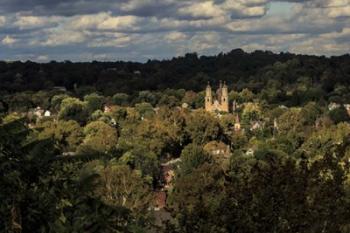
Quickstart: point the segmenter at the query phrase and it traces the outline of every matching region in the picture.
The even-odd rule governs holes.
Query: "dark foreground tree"
[[[86,177],[79,176],[78,172],[84,162],[78,158],[66,161],[66,159],[55,156],[54,144],[50,141],[28,141],[29,130],[25,127],[21,121],[14,121],[0,126],[0,217],[0,231],[12,233],[23,232],[23,233],[38,232],[132,232],[137,228],[128,208],[119,206],[112,206],[93,196],[94,181],[97,177],[93,174]]]

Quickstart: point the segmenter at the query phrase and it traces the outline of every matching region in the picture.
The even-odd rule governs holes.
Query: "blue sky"
[[[256,50],[269,50],[274,52],[287,51],[300,54],[333,55],[341,55],[350,52],[350,0],[286,0],[282,1],[268,0],[98,0],[30,0],[0,0],[0,60],[32,60],[40,62],[70,60],[74,61],[109,60],[122,60],[145,61],[149,59],[165,59],[191,52],[196,52],[201,55],[210,55],[229,51],[236,48],[242,48],[248,52]]]
[[[289,16],[292,12],[294,10],[292,10],[295,5],[295,3],[285,2],[271,2],[269,8],[268,12],[267,10],[267,15],[282,16],[280,17]]]

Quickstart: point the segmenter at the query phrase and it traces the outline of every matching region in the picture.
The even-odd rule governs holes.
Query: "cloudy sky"
[[[230,51],[235,48],[242,48],[247,51],[261,50],[286,51],[295,53],[325,55],[340,55],[350,52],[350,0],[285,0],[281,1],[271,0],[0,0],[0,60],[32,60],[42,62],[57,60],[89,61],[94,60],[125,60],[144,61],[155,58],[159,59],[168,58],[190,52],[196,52],[207,55]]]

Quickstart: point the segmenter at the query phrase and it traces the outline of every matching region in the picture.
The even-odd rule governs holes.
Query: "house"
[[[349,116],[350,116],[350,104],[344,104],[344,108],[346,109]]]
[[[171,183],[175,176],[175,172],[174,170],[178,165],[178,163],[182,161],[181,160],[180,158],[176,158],[178,159],[174,159],[162,164],[161,165],[162,178],[163,186],[164,189],[167,189],[171,188]]]
[[[48,110],[46,110],[44,114],[45,117],[50,117],[51,116],[51,112]]]
[[[105,105],[104,108],[104,113],[110,113],[112,110],[111,106]]]
[[[261,122],[257,121],[253,121],[255,122],[251,122],[251,124],[250,131],[254,131],[259,130],[263,128],[263,124],[262,126]]]
[[[247,150],[245,154],[249,156],[253,156],[255,152],[254,149],[251,148]]]
[[[175,172],[173,168],[169,166],[162,166],[161,171],[162,169],[162,177],[164,184],[163,188],[164,187],[166,189],[171,188],[171,183],[175,176]]]
[[[40,108],[39,106],[35,108],[34,113],[35,116],[40,119],[41,118],[42,118],[44,114],[44,110],[42,108],[41,110],[41,106]]]
[[[154,210],[157,211],[158,211],[166,207],[166,203],[167,195],[165,191],[156,191],[154,195],[155,195],[155,206]]]
[[[110,120],[111,125],[116,126],[117,124],[116,120],[113,118]]]
[[[62,156],[75,156],[76,154],[76,152],[64,152],[63,151]]]
[[[186,109],[190,106],[186,103],[183,103],[181,107],[184,109]]]
[[[116,106],[111,105],[107,104],[104,106],[104,113],[111,113],[114,109],[115,111]]]
[[[284,105],[279,105],[279,108],[282,109],[288,109],[288,107]]]
[[[228,158],[230,155],[231,154],[230,147],[224,143],[220,141],[211,141],[204,146],[204,150],[216,158],[220,159],[223,158]]]
[[[341,105],[337,103],[333,102],[328,105],[328,110],[331,111],[336,109],[340,107]]]
[[[160,109],[159,107],[154,107],[153,110],[156,114],[158,114]]]

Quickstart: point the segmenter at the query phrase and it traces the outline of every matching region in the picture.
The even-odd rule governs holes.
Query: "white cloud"
[[[221,7],[226,10],[232,12],[236,12],[236,14],[244,16],[254,16],[256,17],[265,15],[267,10],[267,3],[270,1],[264,0],[227,0],[222,3]]]
[[[328,16],[333,18],[342,17],[350,17],[350,1],[348,0],[320,0],[316,1],[309,1],[305,3],[308,8],[320,11],[324,11]]]
[[[8,35],[7,35],[1,40],[2,44],[10,46],[14,44],[14,43],[18,40]]]
[[[81,32],[77,31],[62,31],[58,30],[50,33],[45,41],[41,42],[39,42],[40,45],[45,46],[54,46],[67,45],[79,43],[84,42],[86,38],[85,34]]]
[[[215,32],[210,32],[208,33],[198,33],[191,38],[187,43],[183,45],[178,48],[178,54],[183,54],[189,52],[196,52],[203,53],[210,52],[210,50],[214,50],[214,52],[217,52],[221,50],[223,46],[221,42],[220,41],[222,38],[219,33]]]
[[[336,42],[332,40],[328,40],[321,37],[317,37],[317,38],[313,37],[315,38],[310,38],[302,41],[290,47],[290,51],[295,53],[304,54],[328,55],[335,54],[344,54],[349,52],[349,47],[347,43],[336,43]]]
[[[333,7],[347,6],[350,2],[347,0],[329,0],[329,2],[328,6]]]
[[[45,62],[49,60],[49,59],[48,55],[41,55],[37,56],[36,60],[40,62]]]
[[[101,13],[89,15],[76,16],[72,18],[72,19],[68,24],[69,27],[80,30],[87,29],[113,30],[117,31],[119,30],[123,30],[130,29],[137,24],[138,20],[138,17],[129,15],[130,16],[112,16],[110,12],[101,12]]]
[[[175,31],[173,32],[172,32],[165,34],[164,39],[170,42],[181,41],[186,39],[189,37],[184,33]]]
[[[328,10],[329,13],[328,13],[330,17],[336,18],[337,17],[350,17],[350,5],[347,6],[333,7]]]
[[[101,0],[95,10],[90,8],[93,2],[84,0],[74,4],[67,1],[61,4],[55,4],[59,9],[50,11],[62,16],[35,15],[36,8],[32,11],[8,13],[0,18],[0,42],[8,50],[12,49],[10,45],[16,43],[16,49],[22,49],[32,56],[29,58],[38,60],[39,56],[47,56],[53,59],[58,57],[73,56],[80,60],[82,54],[96,54],[107,55],[109,59],[116,55],[137,59],[150,57],[179,55],[186,52],[198,52],[204,54],[211,54],[222,51],[228,51],[234,48],[241,47],[250,51],[254,49],[268,49],[274,51],[284,51],[289,49],[295,52],[315,53],[338,54],[350,52],[348,44],[350,40],[350,0],[322,0],[308,1],[284,0],[282,5],[278,3],[273,9],[271,4],[276,4],[276,0],[127,0],[113,1]],[[62,15],[62,9],[69,9],[70,4],[74,8],[78,6],[85,9],[72,9],[72,14]],[[284,8],[279,14],[267,14],[268,9],[278,10]],[[54,48],[61,45],[60,49]]]
[[[99,29],[106,30],[121,30],[131,28],[135,27],[134,26],[138,21],[138,17],[132,16],[121,16],[117,17],[110,17],[105,20],[99,24],[97,28]]]
[[[254,7],[250,7],[242,9],[243,14],[249,16],[261,16],[265,15],[266,11],[267,11],[265,6],[261,7],[262,6],[258,6]]]
[[[100,37],[93,40],[89,43],[88,44],[89,47],[124,47],[130,45],[135,36],[130,36],[126,34],[120,33],[114,33],[113,36],[104,37]]]
[[[25,15],[17,14],[16,17],[15,22],[14,20],[13,25],[17,27],[22,30],[25,29],[29,29],[38,28],[51,25],[57,23],[59,23],[64,20],[63,17],[51,16],[53,17],[42,17],[29,15]]]
[[[321,35],[321,37],[325,38],[326,39],[335,39],[344,37],[348,37],[350,40],[350,27],[346,28],[344,28],[344,29],[338,32],[332,32]]]
[[[345,6],[349,4],[349,1],[347,0],[319,0],[317,1],[311,1],[308,3],[314,6],[325,7],[338,7]]]
[[[178,13],[181,15],[188,15],[196,18],[207,17],[207,18],[220,16],[225,14],[225,11],[222,9],[212,1],[199,2],[201,3],[195,2],[188,5],[183,6],[182,8],[178,9]]]
[[[0,16],[0,27],[4,26],[6,22],[6,17],[4,16]]]

